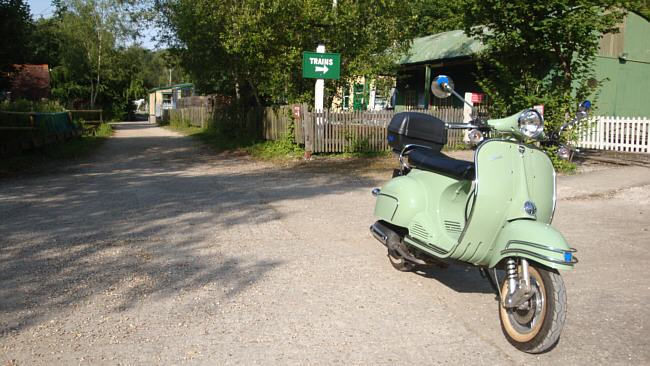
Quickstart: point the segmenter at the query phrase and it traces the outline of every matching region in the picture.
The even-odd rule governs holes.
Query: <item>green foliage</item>
[[[111,125],[107,123],[103,123],[101,124],[100,124],[95,134],[96,137],[109,137],[112,135],[113,131]]]
[[[252,156],[259,159],[268,160],[296,159],[301,158],[304,154],[304,150],[294,143],[283,140],[276,141],[271,141],[259,142],[245,148],[243,149]]]
[[[167,0],[158,2],[166,27],[175,38],[175,50],[192,76],[201,92],[215,92],[233,96],[247,104],[265,105],[308,100],[313,92],[313,80],[304,80],[301,75],[302,51],[313,50],[319,42],[325,42],[328,52],[342,52],[342,79],[355,75],[372,76],[391,72],[399,53],[405,50],[412,37],[412,5],[408,2],[385,0],[380,2],[343,0],[333,9],[331,1],[309,0],[274,0],[262,2],[251,0],[210,1],[206,0]],[[337,84],[331,81],[329,90],[333,91]]]
[[[650,0],[633,0],[628,2],[627,9],[634,11],[638,13],[647,19],[650,20]]]
[[[413,19],[414,27],[414,37],[425,36],[447,31],[455,30],[463,28],[463,6],[471,0],[457,0],[453,1],[443,0],[416,0],[412,2],[414,9]]]
[[[245,149],[248,153],[255,157],[267,159],[298,158],[304,156],[304,149],[294,142],[295,140],[295,121],[292,117],[292,122],[290,123],[286,134],[280,140],[274,141],[267,141],[255,144]]]
[[[366,153],[371,151],[370,143],[368,138],[357,138],[350,134],[346,134],[345,139],[347,143],[345,150],[346,153]]]
[[[551,160],[553,165],[558,172],[568,174],[574,173],[576,171],[577,165],[570,161],[562,159],[557,155],[558,146],[552,146],[544,148],[545,151]]]
[[[31,101],[23,99],[19,99],[12,101],[6,101],[0,102],[0,110],[4,111],[21,112],[62,112],[66,110],[58,102],[54,101]]]
[[[303,156],[305,150],[294,142],[295,138],[295,123],[291,123],[284,137],[277,141],[262,141],[240,122],[247,120],[247,113],[242,113],[241,109],[234,107],[220,112],[213,126],[205,129],[191,126],[189,121],[176,118],[170,118],[170,128],[185,134],[191,135],[198,138],[208,145],[219,151],[241,150],[256,158],[270,160],[296,159]]]
[[[192,126],[189,120],[178,118],[180,117],[174,116],[170,118],[169,126],[172,128],[177,129],[187,129],[192,127]]]
[[[600,34],[615,31],[615,26],[622,19],[621,2],[613,0],[595,2],[587,0],[551,0],[540,2],[493,0],[469,2],[465,3],[465,32],[479,38],[488,47],[479,60],[480,84],[490,97],[492,115],[505,115],[540,104],[544,105],[545,128],[548,135],[574,114],[580,101],[591,96],[597,91],[598,83],[594,78],[594,60],[598,51]]]
[[[49,64],[51,71],[52,97],[71,109],[86,108],[99,108],[104,110],[107,119],[117,119],[130,118],[134,109],[133,100],[147,97],[147,89],[167,83],[169,69],[164,60],[167,53],[163,51],[150,51],[136,45],[126,46],[127,42],[137,33],[133,20],[139,12],[133,8],[132,1],[92,0],[56,1],[55,17],[48,19],[41,19],[34,23],[34,30],[30,45],[33,52],[32,62]],[[183,70],[177,69],[173,76],[181,79]]]
[[[8,86],[8,80],[6,73],[14,71],[13,64],[23,64],[28,59],[29,49],[25,46],[28,42],[31,35],[32,27],[29,6],[24,0],[0,0],[0,91],[5,90]]]
[[[0,160],[0,176],[29,171],[37,171],[41,172],[45,169],[54,169],[71,161],[86,158],[97,150],[112,134],[112,127],[108,124],[101,124],[94,136],[83,136],[79,138],[75,138],[55,144],[47,145],[41,148],[28,151],[18,156],[6,157]]]

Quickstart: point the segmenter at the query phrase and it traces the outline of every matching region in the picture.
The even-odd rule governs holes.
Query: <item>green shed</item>
[[[620,26],[618,33],[604,35],[601,40],[599,53],[595,62],[596,79],[604,81],[595,103],[597,115],[629,117],[650,117],[650,21],[635,13],[629,12]],[[467,37],[461,29],[415,39],[408,54],[400,60],[394,104],[396,109],[429,108],[432,104],[442,102],[434,98],[429,89],[433,76],[440,74],[452,75],[457,90],[461,95],[466,92],[482,92],[472,75],[477,71],[474,55],[484,48],[480,41]],[[450,98],[442,103],[458,103]]]
[[[597,113],[601,115],[621,117],[650,117],[650,22],[646,19],[635,13],[630,12],[619,27],[619,33],[605,35],[601,40],[600,50],[596,60],[596,75],[598,80],[604,80],[600,93],[597,97]]]

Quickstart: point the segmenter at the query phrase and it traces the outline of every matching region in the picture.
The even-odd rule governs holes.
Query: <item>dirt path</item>
[[[565,274],[570,306],[567,326],[558,348],[544,355],[530,356],[514,350],[501,335],[494,298],[489,286],[474,269],[454,266],[418,274],[395,272],[388,263],[384,251],[368,232],[373,202],[368,190],[388,178],[389,172],[368,172],[361,169],[334,169],[323,162],[286,170],[240,157],[214,155],[193,140],[140,122],[117,125],[117,132],[93,160],[54,174],[0,181],[0,364],[15,359],[19,365],[86,364],[291,364],[295,365],[358,364],[389,365],[416,364],[646,364],[650,362],[650,319],[646,304],[650,302],[650,289],[645,280],[649,253],[650,170],[640,167],[615,169],[559,179],[561,198],[554,223],[579,250],[581,262],[575,271]]]

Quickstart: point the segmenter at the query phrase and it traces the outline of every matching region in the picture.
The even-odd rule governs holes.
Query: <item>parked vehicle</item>
[[[570,270],[578,261],[575,255],[576,249],[570,247],[561,233],[551,226],[556,204],[556,174],[548,156],[535,145],[544,138],[542,116],[533,108],[505,118],[484,120],[476,118],[467,124],[448,124],[432,116],[411,112],[398,113],[391,121],[388,130],[388,142],[398,155],[401,167],[394,172],[393,178],[382,187],[372,190],[376,200],[374,214],[379,220],[370,227],[370,232],[387,247],[389,262],[399,271],[411,271],[418,267],[446,263],[461,263],[475,265],[492,285],[499,300],[498,311],[504,335],[512,345],[525,352],[536,353],[547,351],[557,344],[567,314],[567,300],[564,282],[558,270]],[[473,162],[454,159],[441,153],[441,149],[446,144],[448,128],[469,129],[469,139],[477,146]],[[441,75],[432,84],[432,91],[438,98],[453,95],[463,100],[453,89],[453,83],[449,77]],[[585,110],[578,117],[584,117]]]

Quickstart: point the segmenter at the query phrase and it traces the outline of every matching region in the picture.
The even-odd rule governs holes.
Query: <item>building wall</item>
[[[600,92],[596,98],[596,113],[602,115],[628,117],[650,117],[650,98],[647,93],[650,89],[650,22],[633,13],[629,13],[620,34],[609,37],[612,41],[604,53],[602,50],[596,60],[596,76],[598,80],[604,80]]]

